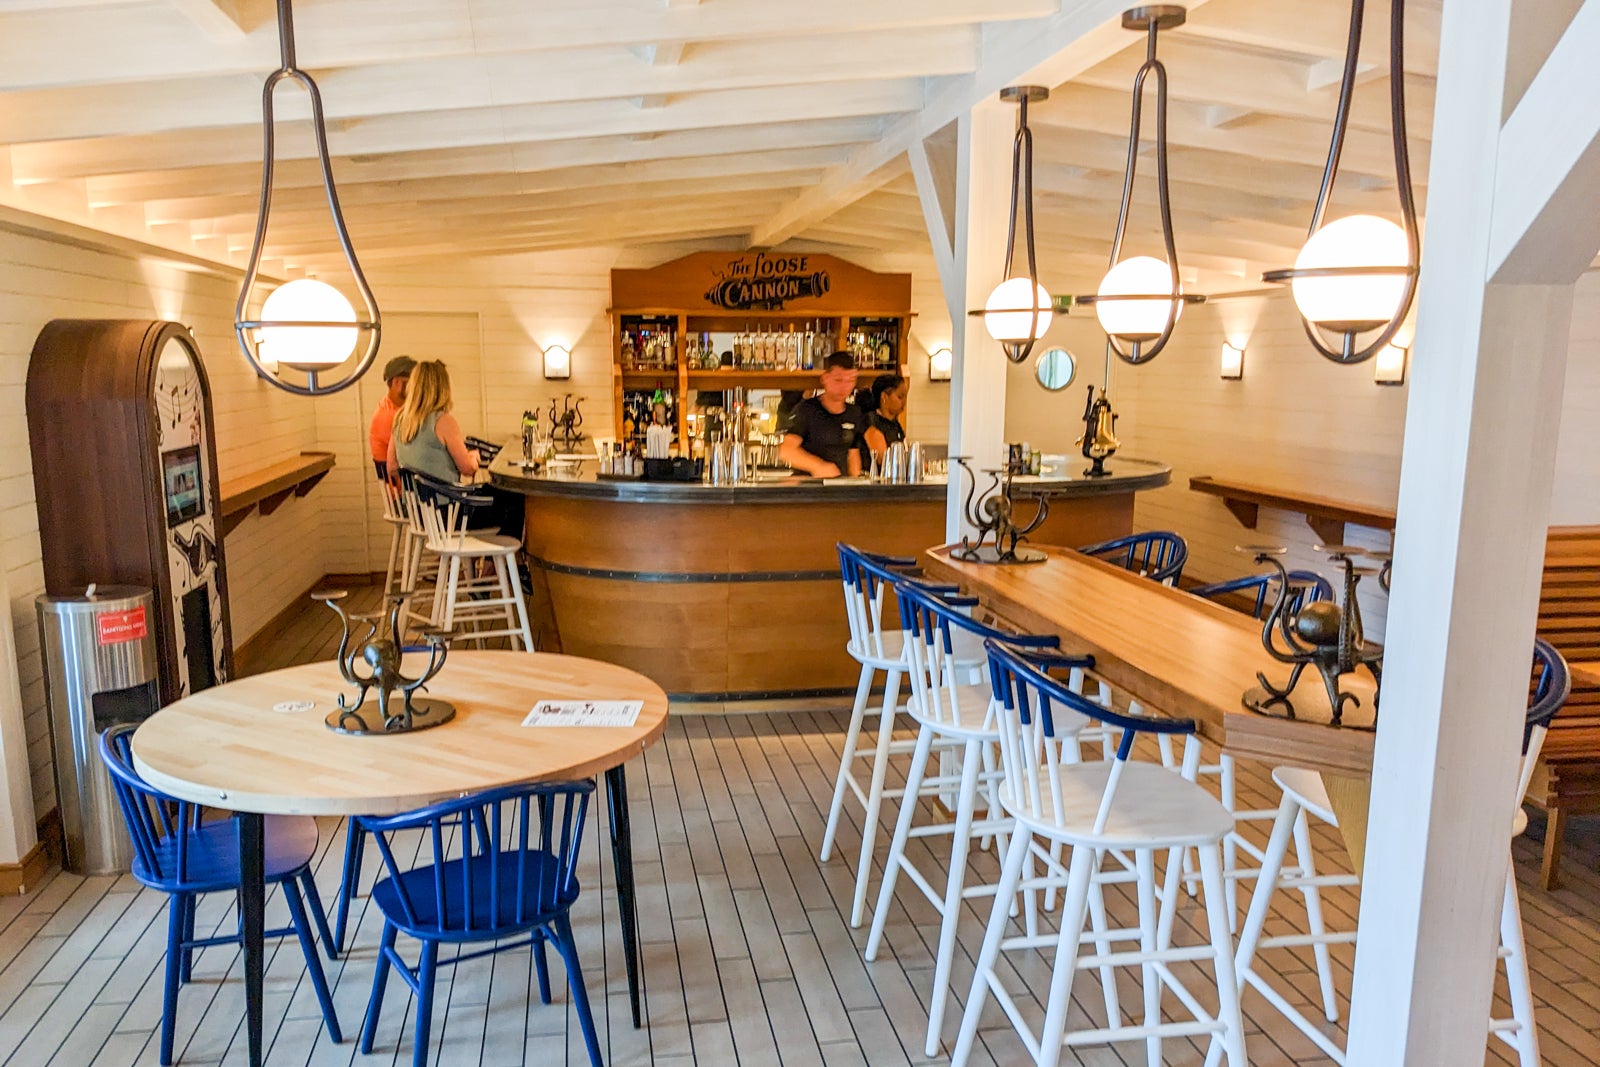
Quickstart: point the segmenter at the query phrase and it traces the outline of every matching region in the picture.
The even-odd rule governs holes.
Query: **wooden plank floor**
[[[897,1065],[929,1062],[922,1049],[938,924],[930,906],[902,882],[877,962],[861,959],[867,931],[847,926],[861,813],[850,807],[830,863],[817,859],[845,718],[836,711],[797,710],[746,715],[676,715],[665,740],[629,769],[646,974],[647,1028],[630,1027],[614,894],[601,815],[586,835],[582,894],[573,916],[607,1063],[614,1065]],[[74,1067],[156,1064],[166,900],[124,877],[82,878],[60,872],[29,896],[0,899],[0,1064]],[[1556,1067],[1600,1064],[1600,821],[1572,822],[1564,889],[1548,895],[1536,888],[1538,822],[1516,849],[1545,1060]],[[555,1003],[539,1005],[525,951],[466,963],[440,977],[431,1062],[449,1067],[587,1063],[558,963],[552,962]],[[366,886],[355,903],[350,953],[328,970],[346,1042],[329,1044],[295,943],[276,946],[267,969],[268,1064],[283,1065],[410,1063],[412,1005],[404,985],[391,983],[373,1056],[358,1056],[354,1047],[372,975],[381,918],[367,906]],[[236,950],[203,949],[177,1009],[179,1063],[243,1064],[242,986]],[[1245,1001],[1251,1063],[1261,1065],[1326,1063],[1252,991]],[[318,605],[272,641],[278,664],[329,655],[332,614]],[[960,935],[946,1048],[955,1031],[988,906],[982,899],[969,902]],[[1257,966],[1309,1007],[1316,985],[1308,949],[1266,953]],[[1021,1043],[991,1004],[973,1063],[1006,1066],[1028,1062]],[[325,902],[335,897],[343,843],[340,823],[325,821],[317,874]],[[1105,1066],[1144,1062],[1142,1045],[1069,1051],[1062,1062]],[[1011,988],[1045,988],[1049,965],[1037,955],[1012,961]],[[198,929],[224,931],[234,924],[231,898],[214,894],[201,905]],[[1262,767],[1242,765],[1241,802],[1267,808],[1272,787]],[[1340,889],[1325,898],[1330,925],[1353,922],[1358,898]],[[1080,1019],[1102,1014],[1098,983],[1085,978],[1074,991]],[[1316,830],[1319,860],[1331,870],[1344,859],[1335,831]],[[1342,1008],[1347,1009],[1353,948],[1333,948]],[[1179,940],[1198,940],[1204,914],[1190,901],[1180,912]],[[1168,1063],[1200,1064],[1204,1050],[1188,1041],[1167,1042]],[[1285,903],[1268,933],[1299,929],[1304,917]],[[971,860],[972,877],[994,877],[995,858],[982,852]],[[1113,923],[1133,914],[1129,896],[1112,894]],[[1132,975],[1120,986],[1124,1006],[1140,1003]],[[879,832],[879,864],[891,831],[892,809]],[[268,923],[282,921],[282,903],[270,897]],[[1512,1062],[1497,1040],[1488,1062]],[[1501,978],[1496,1015],[1508,1015]],[[924,849],[924,869],[941,869]]]

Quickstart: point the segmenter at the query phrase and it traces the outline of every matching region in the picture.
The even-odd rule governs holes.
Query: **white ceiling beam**
[[[335,175],[341,189],[348,183],[378,183],[509,174],[528,176],[569,169],[580,179],[589,180],[595,167],[633,168],[659,161],[705,160],[736,172],[745,158],[761,159],[769,152],[854,146],[877,138],[882,122],[873,116],[722,127],[661,133],[644,142],[627,136],[592,137],[558,141],[499,144],[469,149],[427,151],[336,159]],[[113,174],[87,178],[89,204],[140,202],[155,199],[259,194],[260,166],[258,162]],[[321,171],[314,160],[281,160],[274,175],[276,189],[321,188]],[[9,154],[0,150],[0,156],[9,166]]]
[[[1349,3],[1287,3],[1282,0],[1214,0],[1203,12],[1194,12],[1180,31],[1184,35],[1317,59],[1343,61],[1348,34]],[[1431,78],[1436,74],[1441,11],[1439,0],[1408,0],[1406,11],[1406,70]],[[1363,23],[1361,61],[1387,68],[1388,42],[1388,5],[1369,4]]]
[[[547,196],[569,191],[621,188],[646,197],[654,190],[689,181],[715,187],[726,181],[755,176],[816,171],[840,161],[848,152],[843,146],[776,150],[732,155],[653,160],[639,163],[580,167],[529,174],[503,173],[397,181],[338,181],[341,202],[346,209],[365,204],[389,204],[511,196]],[[143,200],[147,219],[154,223],[198,220],[255,212],[258,190],[242,183],[230,194]],[[326,209],[325,195],[319,182],[290,188],[280,186],[274,191],[273,213]]]
[[[212,42],[227,43],[243,42],[247,35],[247,28],[242,21],[238,0],[168,0],[178,11],[197,26]]]
[[[926,77],[969,72],[979,60],[979,35],[976,27],[957,26],[862,34],[847,38],[804,36],[778,41],[721,42],[696,51],[694,63],[681,67],[618,62],[616,49],[590,49],[559,53],[523,53],[364,66],[317,73],[329,121],[482,108],[630,98],[664,98],[669,94]],[[152,131],[207,130],[260,126],[261,74],[237,74],[12,93],[0,111],[0,142],[11,144],[114,136]],[[308,97],[292,87],[278,92],[275,105],[279,122],[309,119]]]
[[[924,100],[920,80],[842,83],[819,86],[800,94],[786,87],[688,94],[662,108],[642,111],[623,99],[377,117],[350,123],[330,123],[330,148],[341,156],[471,147],[521,141],[563,140],[603,132],[611,135],[644,132],[662,132],[743,124],[753,115],[772,122],[885,115],[917,110]],[[260,131],[243,126],[219,131],[190,131],[13,146],[14,179],[23,182],[149,170],[178,163],[195,166],[256,162],[261,158]],[[307,123],[279,123],[278,159],[306,159],[315,154]]]
[[[1500,135],[1489,262],[1492,279],[1507,284],[1567,285],[1593,261],[1600,246],[1600,215],[1594,211],[1595,190],[1600,188],[1600,65],[1593,59],[1600,50],[1600,3],[1583,3],[1504,124]]]
[[[673,67],[682,63],[690,42],[680,41],[655,43],[649,47],[650,52],[647,62],[653,66]]]
[[[1046,18],[985,28],[980,66],[973,74],[949,81],[920,111],[894,123],[878,143],[864,147],[816,187],[807,191],[750,234],[753,246],[775,245],[812,227],[836,211],[883,184],[884,171],[914,143],[935,133],[975,106],[1000,106],[993,98],[1005,85],[1026,83],[1053,86],[1063,84],[1126,46],[1130,35],[1117,21],[1125,0],[1086,0]],[[1202,6],[1207,0],[1191,0],[1190,9]]]
[[[298,57],[305,69],[319,71],[376,63],[394,65],[423,60],[537,50],[550,57],[570,50],[643,46],[670,41],[716,42],[813,36],[820,26],[837,35],[1037,18],[1055,10],[1060,0],[814,0],[803,4],[774,0],[651,9],[621,0],[557,3],[498,0],[442,5],[425,0],[338,0],[300,5],[295,12]],[[278,66],[276,23],[254,27],[242,43],[216,43],[172,7],[151,3],[118,7],[114,16],[66,9],[6,15],[0,38],[0,90],[168,79],[178,70],[190,75],[265,74]]]

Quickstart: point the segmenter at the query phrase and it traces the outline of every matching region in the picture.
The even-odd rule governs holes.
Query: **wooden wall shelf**
[[[1344,544],[1346,523],[1384,530],[1394,530],[1395,508],[1281,489],[1225,478],[1198,476],[1190,479],[1190,490],[1220,497],[1230,512],[1249,530],[1257,527],[1260,507],[1267,507],[1304,515],[1310,527],[1328,545]]]
[[[327,452],[303,452],[298,456],[244,475],[240,475],[220,483],[219,531],[225,537],[256,509],[263,515],[271,514],[291,495],[303,498],[335,465],[335,454]]]

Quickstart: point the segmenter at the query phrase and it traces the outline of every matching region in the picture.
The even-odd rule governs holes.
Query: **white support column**
[[[951,279],[942,279],[947,296],[964,294],[963,305],[951,304],[953,367],[950,410],[950,456],[967,455],[975,472],[1000,466],[1004,459],[1004,428],[1007,364],[1000,346],[988,336],[980,317],[967,315],[968,309],[981,309],[990,292],[1002,279],[1010,179],[1011,144],[1015,132],[1016,110],[997,101],[983,102],[958,119],[955,229]],[[946,539],[955,540],[972,529],[962,519],[966,482],[952,461],[947,499]]]
[[[0,573],[0,672],[0,773],[3,777],[3,786],[0,790],[0,865],[18,864],[33,847],[37,839],[30,771],[18,674],[18,662],[11,609],[12,603],[4,574]]]
[[[1574,278],[1543,285],[1489,284],[1495,272],[1491,242],[1496,216],[1510,209],[1530,219],[1541,213],[1497,201],[1495,181],[1504,108],[1513,12],[1531,10],[1538,0],[1453,0],[1444,13],[1413,379],[1407,413],[1380,727],[1374,766],[1348,1060],[1363,1067],[1481,1063],[1493,981],[1496,930],[1507,851],[1558,428]],[[1550,136],[1562,136],[1558,116],[1551,115]]]

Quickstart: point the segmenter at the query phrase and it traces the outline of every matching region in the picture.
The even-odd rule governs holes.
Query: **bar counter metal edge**
[[[578,473],[540,474],[523,471],[516,442],[503,449],[489,470],[493,485],[527,497],[525,540],[532,590],[529,605],[540,648],[609,661],[640,671],[675,697],[712,701],[853,692],[859,668],[845,653],[848,636],[839,583],[836,543],[912,558],[944,540],[945,479],[911,485],[874,484],[863,479],[788,479],[735,486],[598,479],[589,461]],[[1105,478],[1062,477],[1018,479],[1016,494],[1049,498],[1049,517],[1030,538],[1033,543],[1078,546],[1131,533],[1135,492],[1168,485],[1171,469],[1163,463],[1118,457]],[[1031,505],[1019,503],[1020,518],[1031,516]]]

